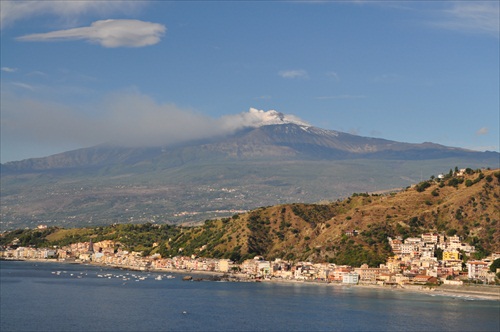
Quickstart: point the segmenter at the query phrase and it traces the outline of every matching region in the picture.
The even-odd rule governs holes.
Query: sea
[[[453,296],[444,296],[383,289],[369,289],[353,286],[349,287],[310,283],[183,281],[185,274],[142,272],[100,267],[92,265],[33,262],[0,261],[0,332],[13,331],[500,331],[500,301],[482,300]],[[191,275],[196,279],[201,275]]]

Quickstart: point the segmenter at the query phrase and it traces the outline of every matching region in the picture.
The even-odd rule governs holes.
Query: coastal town
[[[133,270],[214,273],[236,276],[233,280],[260,281],[270,280],[313,281],[344,284],[387,285],[404,288],[409,285],[425,285],[429,286],[441,284],[459,286],[465,283],[494,284],[496,276],[500,270],[491,271],[490,267],[496,259],[500,259],[500,253],[495,253],[481,260],[470,259],[475,247],[461,242],[460,237],[434,233],[425,233],[418,237],[388,239],[394,255],[378,267],[371,267],[366,264],[356,267],[329,263],[293,262],[280,259],[269,261],[260,256],[248,259],[239,264],[228,259],[215,259],[203,257],[177,255],[173,257],[162,257],[158,254],[144,257],[140,252],[131,252],[117,248],[115,241],[108,240],[94,243],[92,241],[76,243],[59,248],[39,248],[18,246],[15,240],[11,245],[0,249],[0,258],[7,260],[42,260],[75,263],[85,263]],[[347,236],[356,236],[357,231],[349,231]]]

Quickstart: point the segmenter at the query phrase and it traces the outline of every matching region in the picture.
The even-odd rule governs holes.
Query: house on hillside
[[[344,235],[351,237],[356,236],[360,233],[356,230],[348,230],[347,231],[346,230],[344,234],[346,234]]]
[[[422,241],[425,243],[437,244],[440,240],[441,236],[439,234],[435,233],[425,233],[421,235]]]
[[[457,250],[447,250],[443,251],[443,256],[442,260],[444,261],[459,260],[460,260],[461,256],[459,251]]]

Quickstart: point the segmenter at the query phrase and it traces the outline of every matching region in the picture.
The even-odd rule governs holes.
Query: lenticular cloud
[[[138,20],[118,20],[111,19],[97,21],[93,23],[88,27],[83,27],[37,34],[26,35],[18,38],[18,40],[25,41],[47,41],[70,40],[87,40],[93,43],[97,43],[104,47],[110,48],[123,47],[141,47],[153,45],[158,43],[166,30],[166,26],[156,23],[146,22]]]

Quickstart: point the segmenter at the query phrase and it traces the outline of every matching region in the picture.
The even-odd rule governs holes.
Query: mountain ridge
[[[467,157],[480,156],[495,157],[500,153],[488,151],[481,152],[455,147],[450,147],[430,142],[418,143],[407,143],[378,138],[366,137],[289,122],[281,124],[265,124],[255,127],[249,127],[242,129],[231,135],[205,140],[198,140],[170,146],[156,147],[136,147],[130,148],[103,144],[91,147],[78,149],[45,157],[13,161],[1,164],[2,172],[16,172],[85,167],[92,167],[107,166],[120,163],[134,164],[145,159],[161,160],[180,152],[184,149],[198,149],[197,154],[206,157],[204,152],[216,153],[218,157],[233,158],[266,158],[309,157],[323,159],[385,158],[413,159],[418,158],[431,159],[458,156]]]

